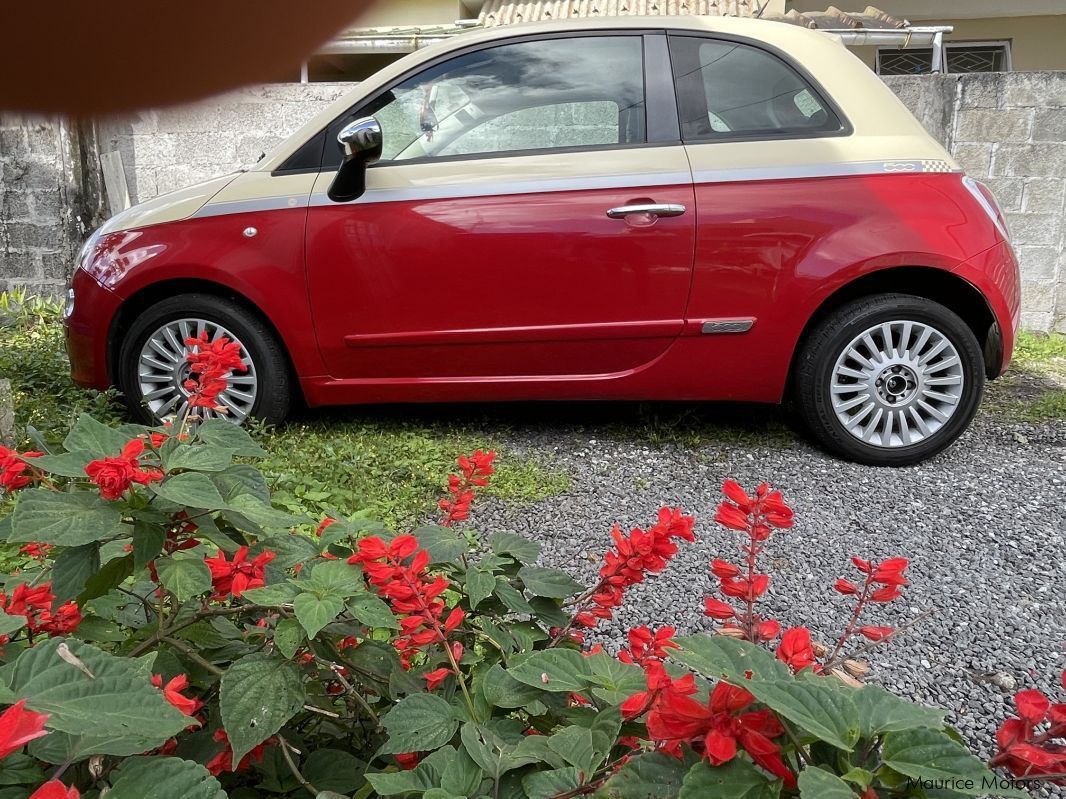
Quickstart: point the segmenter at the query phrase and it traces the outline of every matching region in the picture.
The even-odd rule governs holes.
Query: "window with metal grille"
[[[1011,70],[1010,42],[945,42],[946,71],[950,73],[1003,72]],[[932,72],[933,48],[879,48],[877,60],[877,72],[883,75],[926,74]]]

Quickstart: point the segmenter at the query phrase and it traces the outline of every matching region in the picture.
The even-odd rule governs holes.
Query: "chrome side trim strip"
[[[712,320],[704,321],[701,327],[701,333],[705,335],[712,334],[731,334],[744,333],[750,330],[753,326],[755,322],[754,318],[740,319]]]
[[[493,180],[480,183],[443,183],[439,185],[370,189],[350,205],[469,198],[540,193],[617,189],[634,189],[658,186],[687,185],[692,179],[696,184],[895,174],[961,173],[946,161],[917,159],[908,161],[878,161],[766,167],[745,167],[695,171],[691,177],[687,172],[670,172],[623,174],[594,177],[550,178],[504,181]],[[231,214],[337,205],[324,191],[307,196],[291,195],[206,204],[189,218],[199,218]]]

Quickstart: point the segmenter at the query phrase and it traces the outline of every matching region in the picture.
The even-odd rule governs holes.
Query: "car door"
[[[627,32],[512,39],[439,58],[340,119],[327,131],[324,162],[309,208],[305,245],[309,288],[320,349],[332,376],[341,379],[509,378],[611,374],[636,369],[658,358],[681,331],[690,283],[695,232],[691,175],[679,138],[665,35]],[[383,158],[367,171],[365,194],[351,203],[334,203],[325,194],[340,159],[335,132],[348,121],[372,113],[381,122],[384,138]],[[656,91],[645,92],[646,74],[653,72]]]

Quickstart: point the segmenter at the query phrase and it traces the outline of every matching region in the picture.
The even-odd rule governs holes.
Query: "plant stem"
[[[319,792],[312,783],[311,783],[303,776],[292,757],[291,752],[299,754],[299,750],[297,750],[288,743],[286,739],[279,734],[278,738],[283,757],[293,775],[301,786],[311,793],[312,796],[317,796]]]
[[[779,722],[784,730],[787,736],[793,744],[801,758],[808,766],[812,766],[813,762],[809,754],[802,745],[787,722],[778,717]]]
[[[854,634],[854,628],[861,614],[872,586],[872,571],[867,577],[863,587],[863,591],[858,600],[852,615],[844,631],[839,638],[833,651],[827,663],[823,668],[829,668],[829,664],[835,663],[839,654],[849,637]]]
[[[179,640],[164,636],[161,640],[181,652],[193,661],[208,671],[217,676],[223,676],[224,670],[216,666],[205,659],[201,656],[195,650]]]
[[[361,694],[344,676],[342,672],[343,668],[338,664],[316,656],[315,657],[316,662],[328,668],[345,689],[347,693],[351,695],[367,714],[370,717],[376,728],[381,729],[380,720],[377,714]]]
[[[836,658],[836,654],[822,666],[823,671],[827,671],[836,666],[843,660],[856,657],[874,649],[890,640],[899,634],[906,631],[933,614],[933,608],[920,614],[910,621],[897,627],[877,641],[872,641],[840,658]]]

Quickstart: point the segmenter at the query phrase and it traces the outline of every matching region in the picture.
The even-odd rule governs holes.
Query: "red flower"
[[[423,675],[427,684],[427,691],[434,691],[447,677],[453,673],[451,669],[446,667],[442,667]]]
[[[645,626],[640,626],[630,630],[628,634],[629,648],[620,650],[618,657],[622,662],[644,666],[653,661],[661,661],[667,657],[669,649],[677,649],[678,645],[672,640],[676,630],[669,626],[661,628],[654,632]]]
[[[809,629],[802,627],[796,627],[788,630],[782,635],[782,639],[777,651],[777,659],[787,664],[794,673],[798,672],[807,667],[816,664]]]
[[[47,734],[44,726],[50,715],[38,713],[25,709],[26,700],[21,700],[0,714],[0,759],[6,757],[29,742]]]
[[[715,767],[733,759],[741,747],[760,766],[783,780],[786,787],[795,788],[795,777],[782,760],[780,747],[772,739],[785,733],[781,724],[770,710],[744,712],[755,700],[749,691],[719,681],[705,706],[687,695],[660,692],[647,719],[647,732],[666,752],[680,752],[680,744],[687,743],[698,751],[702,749],[702,756]]]
[[[860,634],[872,641],[878,641],[882,640],[891,634],[895,630],[891,627],[883,626],[863,626],[859,628]]]
[[[711,570],[715,577],[723,580],[737,577],[741,573],[738,567],[720,559],[713,559],[711,566]]]
[[[469,456],[460,456],[457,461],[462,475],[449,474],[447,491],[449,496],[440,500],[438,504],[444,515],[440,523],[444,527],[469,518],[469,509],[475,494],[475,487],[487,487],[489,477],[494,473],[493,462],[496,456],[494,451],[484,452],[480,449]]]
[[[187,716],[194,716],[204,704],[200,700],[184,696],[181,692],[188,688],[188,680],[184,673],[173,678],[164,685],[161,675],[153,674],[151,680],[154,686],[162,689],[166,701]]]
[[[157,469],[143,468],[139,461],[139,457],[143,452],[145,447],[143,439],[137,438],[127,442],[118,458],[107,457],[102,460],[94,460],[85,467],[85,472],[99,488],[101,496],[107,500],[118,500],[134,483],[145,485],[163,479],[163,473]]]
[[[726,603],[716,599],[708,597],[704,599],[705,605],[704,615],[713,618],[720,620],[727,620],[733,618],[735,613],[732,607]]]
[[[857,594],[858,590],[857,586],[845,579],[839,578],[833,588],[838,592],[844,595],[850,595]]]
[[[233,372],[245,372],[247,368],[240,355],[240,345],[223,336],[218,337],[214,341],[210,340],[205,330],[198,338],[189,338],[184,341],[189,350],[185,360],[191,365],[192,378],[184,382],[185,390],[189,392],[189,409],[200,407],[224,413],[229,409],[219,404],[218,397],[228,386],[228,376]]]
[[[203,559],[210,569],[214,591],[211,599],[222,600],[231,595],[237,599],[246,591],[265,586],[264,570],[266,565],[276,557],[276,553],[271,551],[263,551],[248,563],[248,546],[242,546],[235,553],[231,562],[226,560],[225,552],[219,551],[215,557]]]
[[[417,766],[421,758],[420,753],[403,753],[394,755],[394,757],[401,769],[406,770],[412,770]]]
[[[53,546],[50,544],[44,543],[32,542],[20,547],[19,552],[25,554],[34,559],[43,560],[47,558]]]
[[[336,520],[328,517],[326,517],[318,526],[316,530],[316,536],[320,537],[327,528],[336,522]]]
[[[45,633],[52,636],[69,634],[75,630],[83,618],[75,602],[68,601],[52,612],[55,597],[51,591],[51,581],[32,588],[26,583],[17,585],[9,598],[4,592],[0,591],[0,609],[11,615],[23,616],[26,620],[29,634]],[[0,636],[0,645],[7,642],[7,636]]]
[[[604,564],[600,570],[600,580],[582,611],[575,616],[575,624],[586,627],[594,627],[600,620],[613,618],[613,609],[622,605],[625,589],[644,581],[646,574],[661,572],[678,550],[674,538],[691,542],[695,540],[693,532],[694,517],[683,514],[680,508],[661,508],[658,514],[657,523],[646,531],[639,528],[632,529],[626,536],[616,524],[610,533],[616,546],[604,554]]]
[[[668,675],[661,662],[653,660],[643,665],[647,690],[636,693],[625,700],[621,706],[623,718],[632,719],[642,715],[662,697],[668,702],[675,696],[688,696],[697,692],[693,674],[687,674],[676,681]]]
[[[225,772],[241,772],[247,770],[253,761],[258,762],[262,760],[265,747],[275,742],[273,737],[256,746],[242,758],[235,768],[232,762],[233,752],[224,729],[220,728],[213,734],[213,740],[224,743],[224,748],[206,764],[207,770],[216,777]]]
[[[459,607],[454,608],[442,623],[445,605],[439,597],[450,585],[447,579],[439,575],[431,579],[426,572],[430,557],[427,551],[419,548],[417,539],[410,535],[396,536],[387,546],[379,537],[368,537],[358,540],[358,552],[348,559],[348,563],[361,565],[370,583],[389,604],[393,612],[400,617],[401,634],[394,639],[394,645],[400,653],[401,662],[405,668],[409,666],[410,659],[420,647],[434,643],[447,644],[447,634],[460,626],[465,614]]]
[[[33,472],[31,465],[26,462],[26,458],[40,457],[43,453],[37,452],[26,452],[21,454],[16,451],[0,445],[0,488],[9,494],[30,484],[33,478],[28,472]]]
[[[39,787],[28,799],[80,799],[80,793],[74,786],[68,787],[56,780],[50,780]]]

